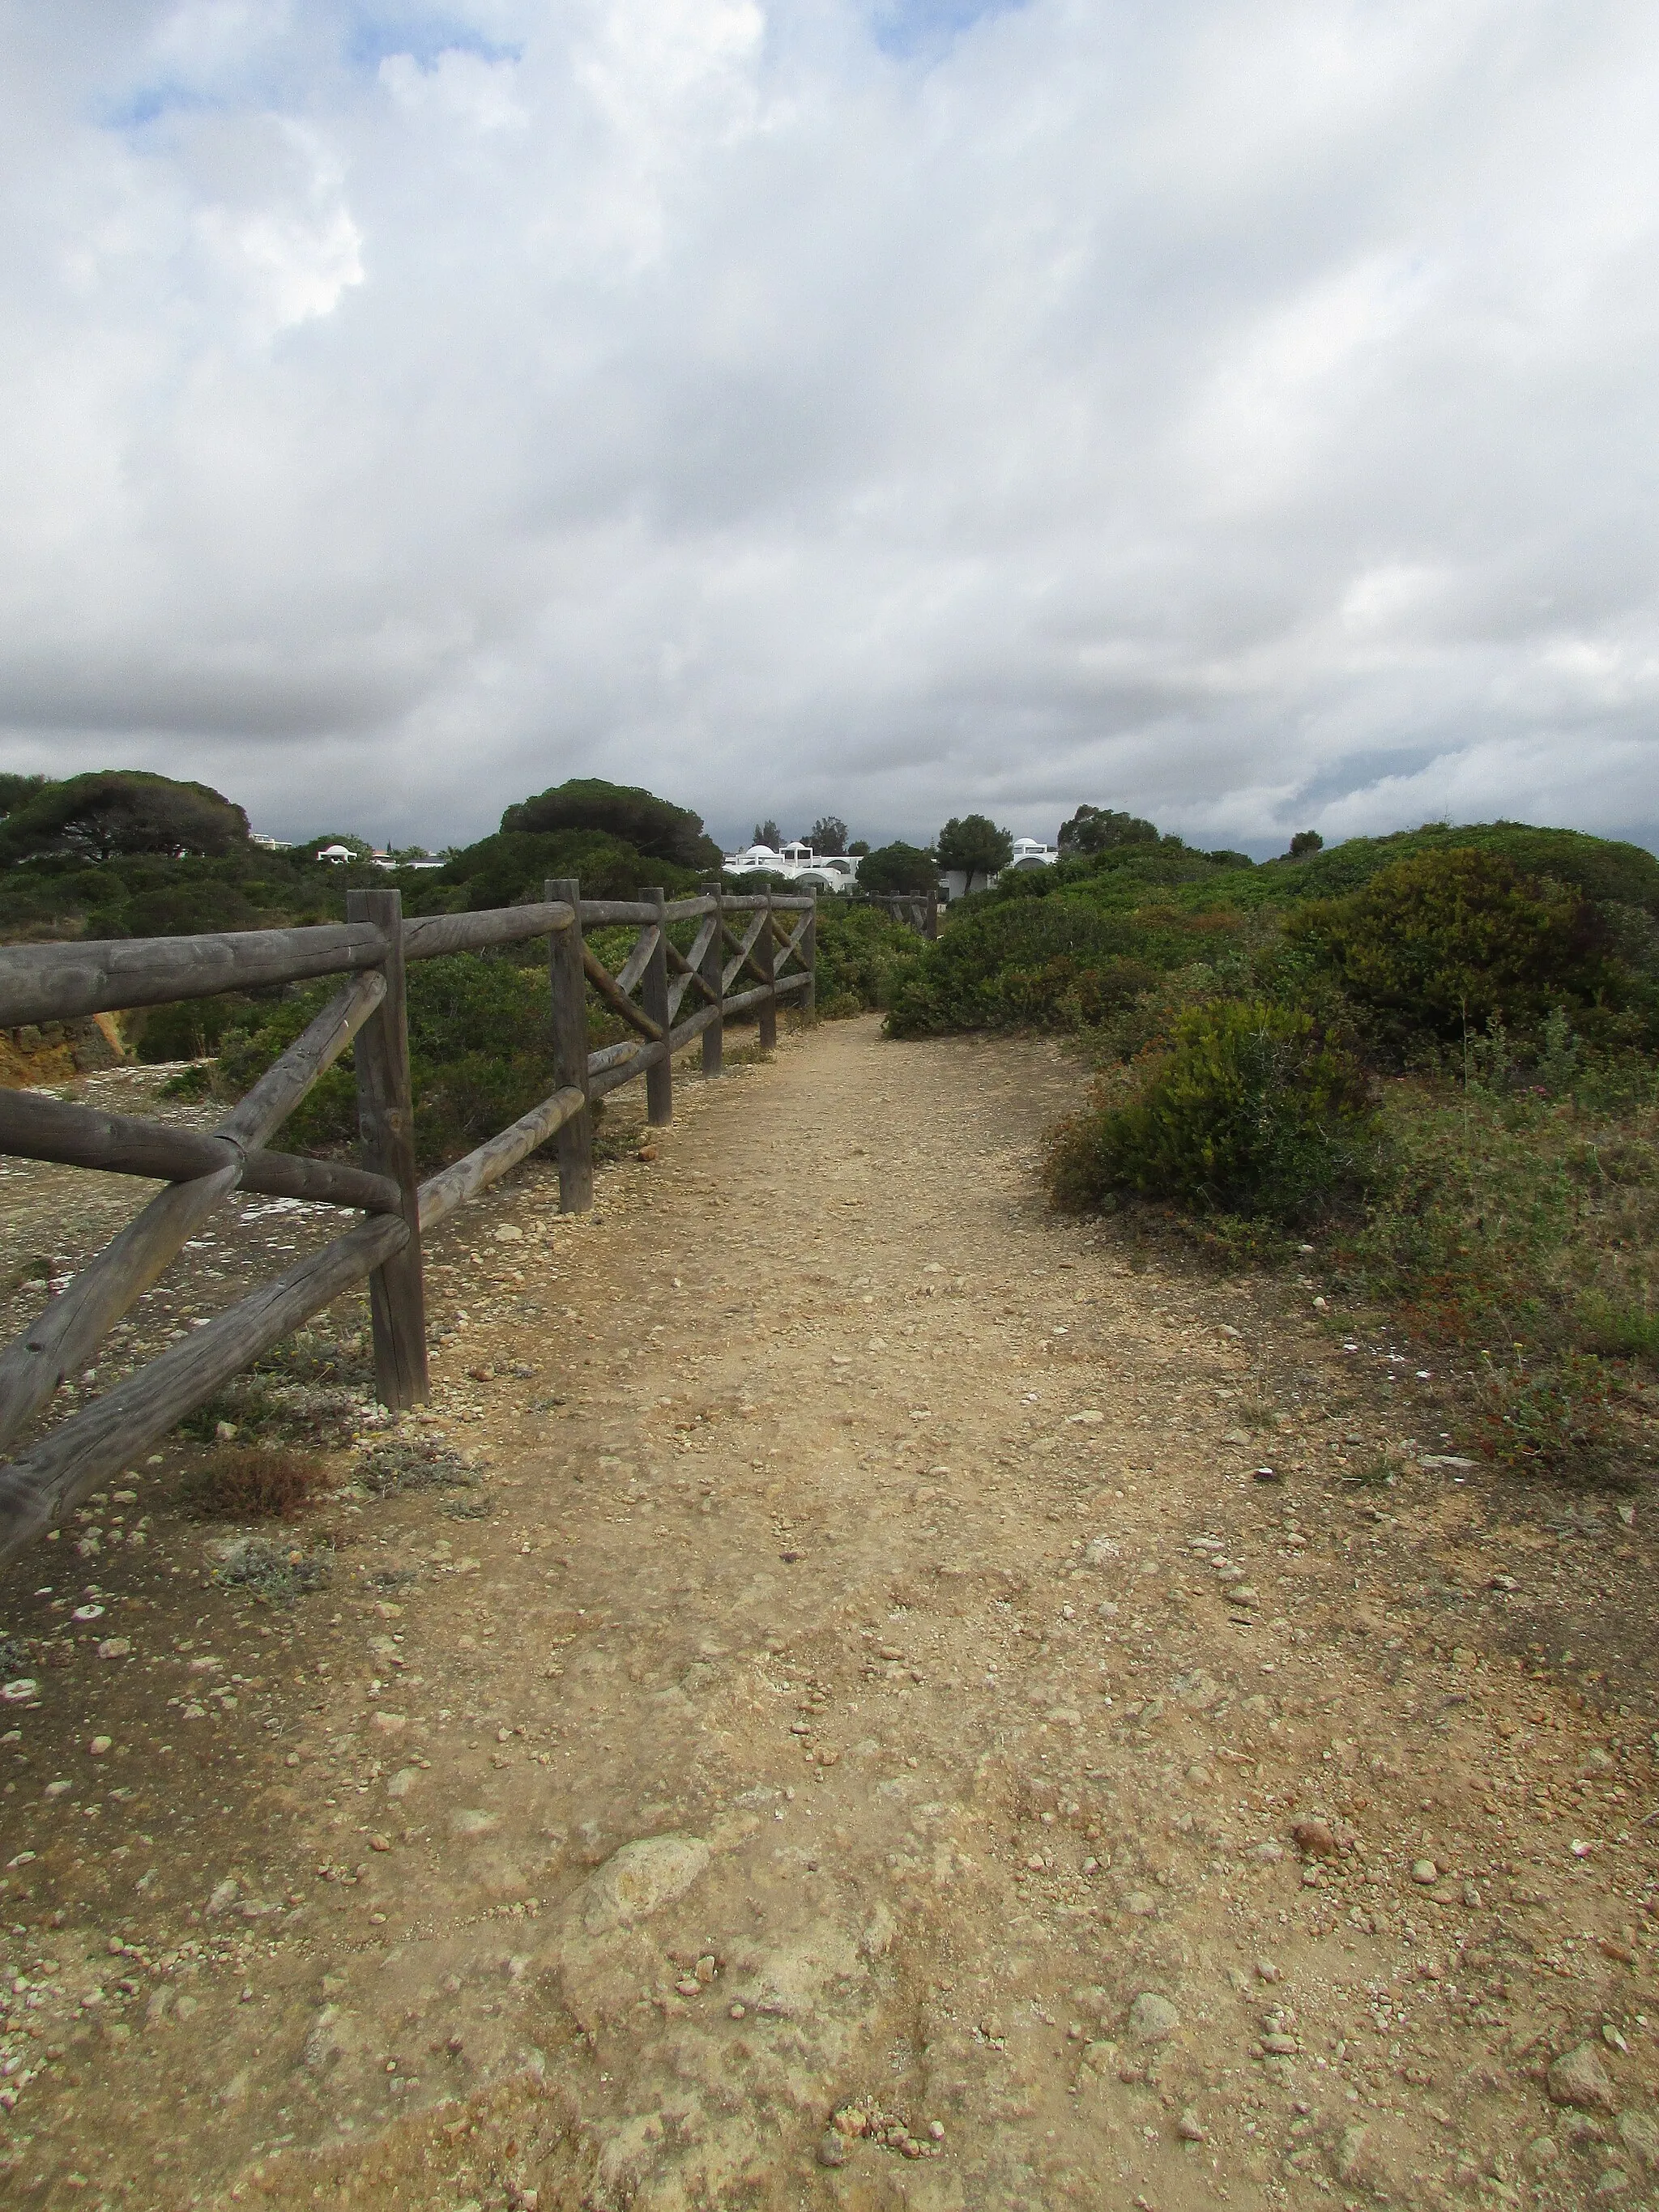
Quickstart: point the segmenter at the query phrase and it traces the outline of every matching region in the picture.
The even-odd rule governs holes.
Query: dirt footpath
[[[447,1228],[433,1255],[437,1397],[404,1431],[468,1459],[471,1479],[377,1498],[358,1482],[324,1511],[334,1564],[327,1588],[271,1604],[213,1577],[222,1538],[173,1510],[173,1447],[56,1547],[40,1546],[0,1582],[0,1622],[39,1684],[0,1716],[5,2195],[17,2205],[900,2208],[1648,2204],[1656,2198],[1651,1715],[1596,1707],[1528,1653],[1526,1586],[1589,1547],[1584,1590],[1653,1575],[1644,1534],[1592,1499],[1565,1535],[1501,1522],[1426,1372],[1334,1333],[1297,1285],[1231,1283],[1139,1258],[1114,1231],[1046,1218],[1032,1175],[1041,1127],[1075,1097],[1076,1072],[1042,1042],[886,1043],[863,1021],[823,1027],[715,1086],[679,1085],[675,1127],[604,1177],[596,1214],[563,1221],[542,1162]],[[1407,1474],[1370,1487],[1383,1445]]]

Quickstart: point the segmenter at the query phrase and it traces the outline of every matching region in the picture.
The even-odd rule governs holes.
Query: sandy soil
[[[201,1448],[179,1439],[0,1578],[9,1675],[38,1683],[0,1712],[0,1896],[8,2009],[0,2050],[4,2191],[19,2205],[1097,2207],[1643,2203],[1656,2201],[1653,1775],[1646,1506],[1510,1490],[1468,1464],[1455,1390],[1411,1348],[1340,1334],[1301,1282],[1220,1280],[1041,1210],[1032,1171],[1042,1127],[1077,1089],[1058,1048],[1015,1040],[888,1045],[863,1021],[811,1031],[716,1086],[680,1085],[675,1127],[605,1177],[593,1216],[561,1220],[551,1169],[537,1162],[442,1232],[433,1253],[435,1401],[405,1431],[471,1458],[472,1483],[339,1497],[291,1534],[303,1556],[333,1547],[326,1588],[273,1604],[216,1578],[226,1530],[184,1517],[178,1492]],[[4,1190],[14,1282],[38,1244],[66,1271],[132,1203],[15,1168]],[[131,1334],[126,1357],[189,1321],[317,1225],[265,1216],[226,1225]],[[1369,1483],[1383,1446],[1402,1474]]]

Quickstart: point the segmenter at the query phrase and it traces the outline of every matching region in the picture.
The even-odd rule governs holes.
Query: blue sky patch
[[[1025,0],[873,0],[871,20],[876,41],[885,52],[904,57],[946,49],[965,31],[983,18],[1010,12],[1025,4]]]
[[[208,110],[219,103],[198,87],[163,80],[137,88],[101,110],[98,119],[106,127],[118,131],[140,130],[169,113]]]
[[[372,74],[389,55],[407,54],[423,68],[430,68],[447,52],[465,52],[491,62],[520,59],[522,46],[493,42],[472,27],[441,9],[392,5],[384,7],[361,7],[354,10],[345,40],[345,53],[353,67]]]

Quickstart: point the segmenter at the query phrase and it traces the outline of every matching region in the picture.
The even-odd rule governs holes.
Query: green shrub
[[[137,1056],[141,1061],[156,1063],[201,1059],[216,1052],[223,1037],[233,1026],[244,1027],[270,1008],[262,1008],[245,994],[229,994],[155,1006],[133,1018],[137,1036]]]
[[[1063,1125],[1049,1148],[1046,1181],[1057,1204],[1079,1210],[1121,1193],[1169,1200],[1204,1211],[1290,1221],[1323,1204],[1362,1177],[1371,1152],[1372,1115],[1360,1071],[1349,1055],[1327,1040],[1308,1017],[1261,1002],[1233,1001],[1195,1008],[1180,1021],[1172,1050],[1152,1063],[1129,1103],[1099,1107]]]
[[[1244,927],[1241,917],[1229,913],[1189,915],[1167,904],[1127,911],[1106,910],[1080,896],[1003,896],[1000,890],[962,903],[894,995],[888,1028],[894,1036],[927,1035],[959,1028],[1012,1027],[1036,1024],[1073,1030],[1098,1024],[1155,982],[1159,974],[1231,943]]]
[[[1291,943],[1309,948],[1334,973],[1346,995],[1370,1013],[1379,1038],[1398,1056],[1425,1036],[1448,1043],[1498,1021],[1516,1029],[1534,1029],[1559,1005],[1590,1005],[1614,981],[1608,929],[1595,907],[1576,888],[1549,878],[1529,878],[1504,855],[1457,846],[1401,860],[1346,899],[1314,903],[1291,914],[1286,927]]]
[[[939,889],[939,864],[933,852],[898,841],[871,851],[860,861],[858,878],[859,889],[869,895],[901,895],[933,896]]]
[[[1409,1079],[1386,1085],[1381,1109],[1381,1141],[1365,1219],[1330,1255],[1340,1281],[1361,1296],[1389,1303],[1420,1333],[1505,1349],[1522,1341],[1531,1356],[1577,1350],[1613,1358],[1647,1356],[1659,1291],[1653,1255],[1659,1243],[1659,1112],[1644,1096],[1600,1103],[1561,1103],[1524,1090],[1511,1097],[1438,1079]]]
[[[817,1006],[821,1018],[840,1018],[890,1005],[896,989],[925,957],[927,943],[908,922],[896,918],[889,910],[833,896],[819,898],[816,926]]]
[[[489,956],[458,956],[411,963],[407,972],[407,997],[416,1156],[423,1167],[459,1157],[527,1111],[554,1088],[549,990],[545,972]],[[253,1026],[228,1033],[220,1058],[220,1087],[229,1096],[240,1096],[299,1035],[336,988],[331,984],[310,987],[275,1006]],[[356,1139],[356,1081],[349,1053],[320,1079],[285,1127],[281,1142],[298,1151],[350,1146]]]
[[[577,878],[585,897],[634,899],[642,885],[660,885],[673,897],[696,891],[702,879],[697,872],[645,854],[617,836],[599,830],[568,828],[554,831],[506,830],[489,836],[452,857],[442,868],[405,878],[405,908],[410,912],[478,911],[540,900],[549,878]]]

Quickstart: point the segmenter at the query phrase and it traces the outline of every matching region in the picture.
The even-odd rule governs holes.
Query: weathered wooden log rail
[[[724,1023],[753,1013],[763,1047],[775,1043],[780,1001],[814,1002],[816,934],[812,897],[706,893],[674,901],[650,887],[635,901],[582,899],[576,880],[549,881],[541,902],[481,913],[404,918],[397,890],[350,891],[343,925],[172,938],[0,948],[0,1029],[343,975],[347,984],[210,1134],[93,1110],[38,1094],[0,1090],[0,1152],[165,1181],[163,1188],[0,1355],[0,1452],[9,1449],[217,1207],[239,1188],[359,1209],[366,1218],[86,1404],[0,1468],[0,1559],[39,1537],[223,1384],[353,1284],[368,1278],[378,1397],[394,1412],[428,1395],[422,1236],[550,1139],[556,1141],[562,1211],[583,1211],[592,1204],[592,1105],[611,1091],[643,1077],[652,1124],[671,1121],[673,1055],[700,1037],[704,1078],[721,1073]],[[422,1182],[416,1176],[404,982],[408,962],[547,938],[556,1088],[520,1121]],[[354,1047],[362,1162],[355,1166],[269,1150],[273,1134],[347,1047]],[[613,975],[586,941],[590,929],[636,928],[635,945]],[[588,990],[635,1035],[589,1051]],[[689,951],[672,942],[672,924],[699,923]]]
[[[937,896],[923,894],[870,894],[870,903],[885,909],[892,919],[906,922],[931,941],[938,939],[939,902]]]

